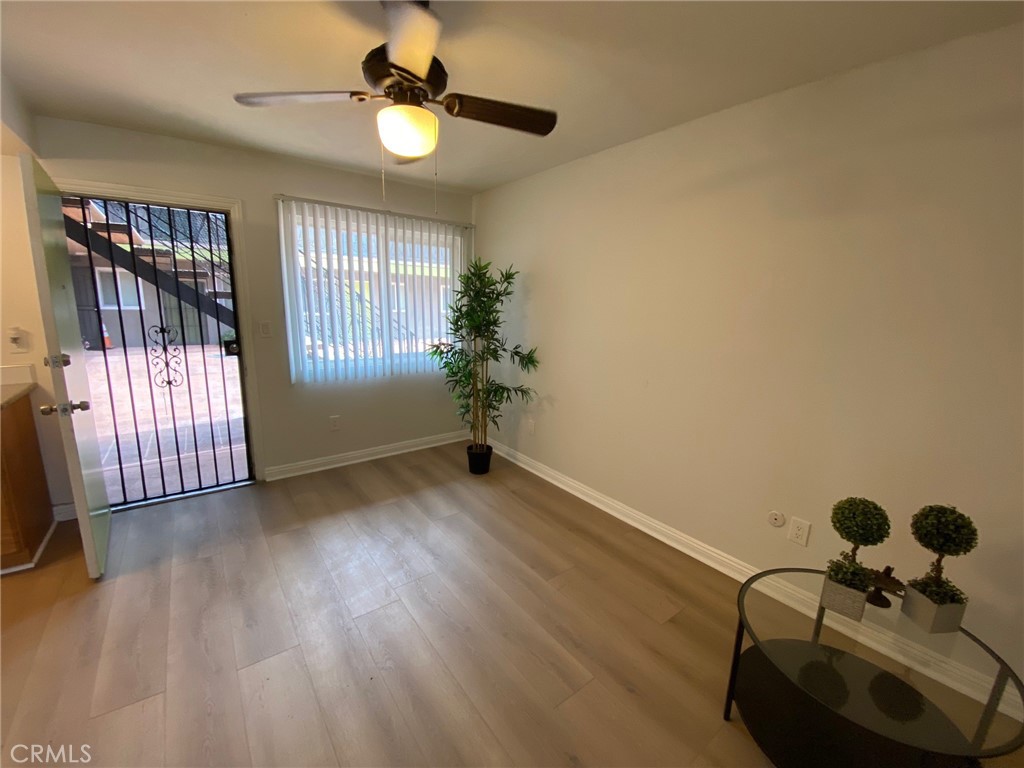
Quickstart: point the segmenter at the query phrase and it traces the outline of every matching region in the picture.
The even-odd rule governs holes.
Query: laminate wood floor
[[[115,514],[108,574],[97,584],[87,578],[74,523],[61,524],[39,568],[2,579],[2,764],[9,765],[14,744],[91,745],[90,766],[554,766],[770,766],[739,722],[720,719],[735,624],[737,583],[496,456],[489,476],[469,476],[462,445],[450,445],[323,472]]]

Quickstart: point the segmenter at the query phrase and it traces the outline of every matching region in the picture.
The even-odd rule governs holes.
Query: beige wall
[[[948,574],[972,596],[965,621],[1021,668],[1024,657],[1024,488],[1022,348],[1022,31],[1019,25],[895,59],[752,102],[482,194],[475,200],[478,256],[523,270],[509,336],[539,346],[540,370],[529,379],[542,398],[530,408],[536,433],[514,417],[497,438],[549,467],[758,568],[789,565],[820,567],[844,545],[828,524],[831,504],[848,494],[871,497],[890,510],[895,532],[883,546],[863,553],[870,566],[893,564],[902,579],[923,573],[930,556],[909,535],[909,517],[925,503],[953,504],[972,516],[980,527],[980,547],[969,556],[949,561]],[[810,547],[801,549],[765,521],[770,509],[811,520]]]
[[[3,155],[14,155],[24,151],[32,152],[35,142],[33,119],[24,102],[22,95],[4,75],[0,74],[0,147]]]
[[[259,443],[256,447],[258,465],[269,468],[450,432],[460,428],[441,376],[395,378],[382,383],[307,386],[290,384],[285,332],[275,193],[434,217],[433,190],[389,182],[387,204],[381,203],[380,178],[274,156],[83,123],[37,118],[36,131],[41,164],[55,180],[128,185],[158,191],[241,200],[243,220],[231,222],[241,236],[236,261],[241,277],[243,330],[250,335],[254,353],[248,363],[254,369],[260,407],[249,409]],[[468,222],[471,217],[471,198],[467,195],[441,191],[436,218]],[[254,323],[271,321],[272,338],[257,338]],[[328,416],[342,415],[344,430],[329,432]]]

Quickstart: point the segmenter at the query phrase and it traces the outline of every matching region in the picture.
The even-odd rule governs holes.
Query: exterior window
[[[145,309],[143,294],[140,282],[134,275],[127,271],[101,267],[96,267],[95,270],[100,309],[111,310],[118,310],[118,299],[120,299],[120,309],[136,310]],[[118,297],[118,288],[121,293]]]
[[[279,201],[282,259],[286,296],[291,373],[293,383],[366,379],[435,371],[437,365],[425,354],[430,344],[448,339],[447,308],[452,299],[452,286],[460,268],[470,258],[471,228],[379,212],[288,199]]]

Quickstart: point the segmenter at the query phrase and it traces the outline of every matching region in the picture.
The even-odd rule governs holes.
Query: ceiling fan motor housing
[[[415,99],[417,89],[421,90],[427,98],[436,99],[446,90],[448,79],[447,71],[441,61],[436,56],[432,60],[426,79],[422,79],[411,72],[389,61],[387,57],[386,43],[369,51],[362,63],[362,69],[366,83],[377,92],[384,93],[398,101],[410,101]],[[402,99],[402,95],[413,98]]]

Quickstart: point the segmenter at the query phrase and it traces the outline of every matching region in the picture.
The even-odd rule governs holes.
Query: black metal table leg
[[[811,642],[817,645],[820,641],[820,638],[825,612],[824,606],[819,606],[817,613],[815,622],[812,633]]]
[[[739,617],[738,621],[729,680],[727,691],[723,717],[725,721],[729,721],[731,717],[731,711],[735,690],[739,661],[745,629],[742,617]]]

